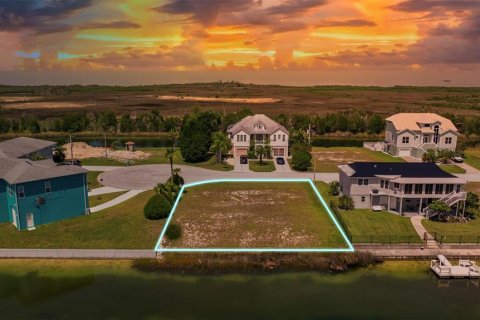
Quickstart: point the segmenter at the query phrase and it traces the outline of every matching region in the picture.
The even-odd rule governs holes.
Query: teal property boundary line
[[[312,180],[298,178],[300,179],[218,179],[201,181],[183,185],[178,195],[169,215],[154,249],[155,251],[160,253],[165,252],[224,252],[228,253],[243,252],[257,253],[262,252],[288,252],[292,253],[307,252],[327,253],[330,252],[354,252],[355,250],[342,227],[314,184]],[[167,229],[174,215],[181,198],[186,188],[207,184],[218,183],[222,183],[223,182],[292,182],[299,182],[308,183],[327,212],[337,229],[339,231],[347,245],[347,248],[163,248],[161,244]]]

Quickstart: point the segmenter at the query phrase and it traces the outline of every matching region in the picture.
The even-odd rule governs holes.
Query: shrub
[[[182,230],[180,225],[172,223],[172,224],[169,225],[166,231],[165,236],[170,240],[175,240],[180,238],[182,233]]]
[[[312,158],[310,153],[305,151],[297,151],[292,154],[292,165],[293,169],[301,171],[307,171],[311,166],[311,158]]]
[[[333,181],[329,183],[329,193],[334,196],[338,196],[340,192],[340,185],[338,181]]]
[[[145,205],[144,210],[144,214],[147,219],[154,220],[162,219],[168,217],[169,214],[172,208],[171,204],[165,196],[159,194],[155,194],[149,199]]]
[[[339,202],[338,207],[345,210],[353,210],[354,208],[354,202],[352,198],[344,195],[339,198]]]
[[[178,174],[174,174],[173,177],[173,183],[178,186],[183,186],[184,184],[184,178]],[[167,183],[171,183],[172,181],[172,177],[170,177],[167,179]]]

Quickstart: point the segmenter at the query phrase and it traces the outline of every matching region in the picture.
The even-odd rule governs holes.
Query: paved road
[[[126,167],[122,167],[102,173],[99,177],[102,181],[102,184],[109,187],[124,189],[146,190],[152,188],[158,184],[166,181],[170,174],[169,164],[155,164],[151,165],[145,165]],[[187,183],[207,180],[218,179],[264,178],[271,179],[300,178],[313,179],[313,173],[294,172],[281,172],[277,171],[269,173],[248,172],[222,171],[218,171],[184,165],[176,165],[175,167],[181,169],[181,174]],[[316,173],[316,179],[322,181],[330,182],[338,179],[338,173]]]

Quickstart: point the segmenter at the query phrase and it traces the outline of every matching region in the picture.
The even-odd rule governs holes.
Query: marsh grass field
[[[480,95],[477,88],[445,87],[406,87],[400,86],[388,87],[336,86],[309,86],[297,87],[291,86],[246,84],[235,82],[215,82],[211,83],[202,83],[138,86],[123,87],[119,86],[0,86],[0,116],[13,117],[26,113],[42,117],[56,117],[60,112],[114,110],[116,112],[134,112],[139,113],[148,112],[153,109],[159,109],[163,115],[172,115],[181,116],[195,107],[212,109],[220,112],[237,110],[247,106],[255,113],[276,114],[283,113],[320,114],[359,110],[390,114],[400,109],[407,111],[429,110],[442,113],[447,112],[455,113],[459,108],[466,115],[480,114]],[[165,100],[164,96],[174,97]]]
[[[171,248],[346,248],[347,244],[308,183],[297,182],[279,183],[253,182],[228,182],[222,183],[209,184],[187,188],[179,203],[171,222],[180,225],[182,229],[182,238],[173,241],[165,239],[164,247]]]

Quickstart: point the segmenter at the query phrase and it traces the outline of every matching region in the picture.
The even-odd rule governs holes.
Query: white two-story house
[[[420,214],[429,216],[428,205],[435,200],[440,200],[454,208],[458,208],[457,204],[466,201],[465,180],[444,171],[433,163],[400,163],[378,162],[355,162],[339,166],[340,171],[339,180],[342,194],[352,198],[356,208],[364,208],[371,209],[376,207],[402,215],[406,213]]]
[[[256,145],[264,145],[268,142],[271,148],[271,154],[275,157],[288,157],[288,147],[289,133],[287,129],[263,114],[258,114],[246,117],[234,124],[228,127],[227,131],[232,143],[232,152],[235,158],[247,154],[252,139]]]
[[[444,149],[455,150],[456,148],[458,133],[457,129],[451,120],[433,113],[398,113],[386,119],[385,144],[385,151],[395,156],[407,156],[420,159],[427,149]]]

